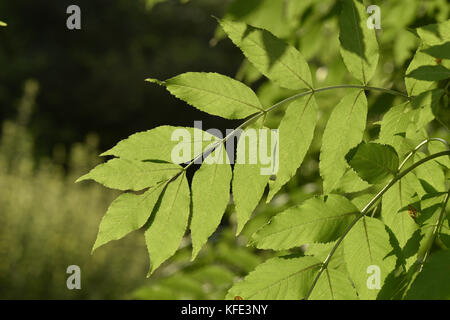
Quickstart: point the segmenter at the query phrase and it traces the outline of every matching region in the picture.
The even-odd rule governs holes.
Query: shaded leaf
[[[352,280],[356,287],[360,299],[375,299],[386,278],[396,265],[396,257],[393,253],[395,248],[390,242],[390,236],[384,224],[375,218],[363,217],[350,231],[344,240],[344,253],[348,271]],[[373,272],[369,267],[374,266],[379,269],[380,288],[376,288],[376,282],[372,283],[370,276],[377,276],[368,272]]]
[[[366,85],[374,75],[377,65],[379,56],[378,51],[378,45],[374,30],[370,30],[366,25],[367,17],[364,5],[356,0],[342,0],[342,10],[339,17],[341,52],[344,62],[347,68],[354,77]]]
[[[431,255],[429,259],[424,265],[423,270],[419,273],[406,294],[406,299],[419,300],[450,300],[450,274],[449,270],[450,264],[450,250],[442,250],[444,251],[437,252]]]
[[[187,227],[190,209],[190,195],[189,186],[185,174],[182,174],[175,180],[169,183],[163,192],[160,201],[155,208],[145,230],[145,238],[147,247],[150,257],[150,266],[148,276],[150,276],[161,264],[175,253],[179,246]]]
[[[248,25],[244,23],[224,19],[219,21],[222,27],[234,44],[239,47],[247,58],[261,73],[280,86],[289,89],[295,90],[305,88],[312,88],[312,82],[311,75],[308,64],[299,51],[276,37],[268,31]]]
[[[362,179],[372,184],[377,184],[385,181],[387,177],[393,176],[397,171],[399,165],[399,161],[397,153],[391,146],[374,143],[361,143],[358,147],[351,150],[346,156],[347,161],[351,167],[355,170]]]

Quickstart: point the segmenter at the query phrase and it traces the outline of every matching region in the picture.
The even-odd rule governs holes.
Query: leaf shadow
[[[361,23],[361,18],[358,13],[357,10],[352,1],[344,1],[341,5],[341,16],[344,9],[351,10],[351,19],[344,19],[340,16],[340,29],[341,31],[339,36],[342,48],[357,55],[362,59],[367,62],[368,60],[365,54],[365,45],[364,41],[360,41],[364,36],[363,30],[360,25]],[[346,6],[350,6],[347,9]],[[347,32],[343,32],[344,29]]]
[[[446,42],[438,45],[430,46],[428,48],[421,50],[423,52],[436,58],[445,59],[450,59],[450,42],[448,41]]]
[[[433,81],[438,81],[450,78],[450,70],[443,66],[439,64],[435,65],[429,65],[421,66],[409,72],[406,76],[406,77],[411,78],[418,79],[416,80]]]
[[[268,72],[272,68],[277,61],[284,55],[288,48],[288,44],[283,41],[281,41],[271,33],[266,30],[262,34],[262,40],[264,48],[263,48],[266,52],[268,56],[269,61]],[[252,26],[248,25],[242,36],[242,40],[246,38],[255,32],[259,31],[259,29]]]

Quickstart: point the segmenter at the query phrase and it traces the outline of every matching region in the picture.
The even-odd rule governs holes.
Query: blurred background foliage
[[[245,82],[257,91],[263,105],[267,107],[293,93],[273,85],[262,77],[223,34],[212,16],[225,17],[265,28],[297,47],[309,61],[316,87],[355,82],[346,70],[339,53],[338,26],[339,0],[130,0],[24,1],[0,1],[0,19],[9,25],[0,32],[0,298],[87,299],[129,298],[142,299],[221,299],[234,280],[246,274],[273,253],[254,250],[246,246],[249,236],[275,214],[320,192],[322,187],[318,171],[318,156],[322,133],[330,112],[345,91],[330,91],[319,94],[320,119],[315,138],[307,158],[295,177],[269,205],[262,203],[256,210],[252,219],[238,238],[234,236],[236,223],[232,202],[220,227],[196,261],[190,262],[190,244],[187,239],[178,253],[149,279],[144,279],[149,263],[142,233],[137,232],[90,254],[101,217],[118,193],[90,183],[74,184],[75,179],[101,161],[97,155],[130,134],[165,124],[193,126],[193,120],[203,120],[203,128],[235,128],[240,122],[226,120],[205,114],[175,99],[162,88],[144,83],[146,77],[165,79],[187,71],[219,72]],[[450,6],[446,0],[378,1],[363,2],[380,6],[382,29],[377,31],[380,48],[380,61],[372,85],[404,91],[404,73],[420,41],[409,29],[449,19]],[[367,140],[378,135],[377,121],[388,108],[403,101],[389,95],[370,92]],[[66,7],[75,3],[81,8],[82,29],[74,32],[66,28]],[[66,287],[66,268],[74,263],[82,269],[82,289],[70,291]],[[449,137],[448,130],[433,122],[429,129],[433,136]],[[281,109],[271,114],[266,123],[275,128],[285,110]],[[440,103],[445,115],[448,110],[448,99]],[[437,85],[448,91],[448,81]]]

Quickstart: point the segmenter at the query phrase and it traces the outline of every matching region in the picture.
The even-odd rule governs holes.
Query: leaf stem
[[[432,141],[438,141],[443,143],[447,148],[448,149],[450,149],[448,142],[446,140],[439,138],[427,138],[415,147],[405,158],[400,165],[398,169],[398,170],[402,170],[401,169],[412,156],[424,145],[427,144]]]
[[[365,216],[368,211],[394,184],[400,180],[407,174],[424,163],[434,159],[445,155],[450,156],[450,150],[446,150],[441,152],[430,155],[420,160],[398,174],[375,195],[369,202],[361,211],[359,215],[354,219],[341,236],[336,242],[332,249],[322,264],[322,266],[314,280],[312,285],[308,293],[304,299],[307,300],[310,296],[318,281],[321,275],[328,266],[329,263],[334,254],[346,236],[358,221]]]
[[[238,131],[246,126],[250,123],[264,115],[265,116],[269,112],[287,103],[308,95],[316,93],[321,92],[338,89],[347,89],[351,88],[369,90],[379,91],[402,97],[409,100],[412,98],[407,95],[401,92],[389,89],[384,88],[361,85],[333,85],[335,86],[321,87],[323,88],[313,89],[295,94],[283,100],[260,112],[258,112],[252,115],[245,121],[239,126],[222,139],[203,152],[196,156],[188,163],[184,170],[186,170],[195,163],[195,161],[206,153],[211,152],[221,144],[226,142],[230,138],[234,136]]]

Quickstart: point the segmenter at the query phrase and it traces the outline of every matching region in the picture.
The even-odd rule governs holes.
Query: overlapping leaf
[[[324,197],[317,197],[306,200],[303,204],[291,208],[277,215],[265,226],[253,235],[253,240],[257,248],[264,249],[272,249],[279,250],[288,249],[312,242],[328,242],[336,240],[342,234],[359,212],[359,211],[349,200],[344,197],[339,195],[332,194]]]
[[[320,268],[320,261],[312,257],[275,257],[261,264],[242,281],[235,284],[229,291],[226,298],[232,300],[235,296],[239,296],[246,300],[277,300],[297,300],[305,298],[312,284],[314,277]]]
[[[148,273],[149,277],[157,267],[158,268],[163,262],[169,258],[176,252],[185,233],[187,227],[190,209],[190,192],[188,183],[184,172],[175,180],[169,183],[163,192],[160,202],[156,206],[149,221],[146,226],[145,234],[145,238],[150,258],[150,268]]]
[[[379,220],[367,217],[363,217],[350,231],[344,239],[344,251],[345,259],[350,276],[357,290],[359,298],[364,300],[369,299],[375,299],[387,276],[395,267],[397,258],[395,254],[394,246],[391,243],[391,238],[384,224]],[[374,272],[377,268],[380,274],[368,273],[369,272]],[[379,287],[376,286],[379,275]]]
[[[317,120],[317,107],[314,96],[310,95],[300,98],[290,103],[282,120],[279,127],[279,169],[276,175],[276,179],[274,183],[270,185],[270,190],[267,199],[268,203],[272,198],[281,188],[285,184],[293,177],[303,161],[312,141]]]
[[[219,21],[222,27],[234,44],[239,47],[247,58],[261,73],[280,86],[285,88],[292,89],[312,88],[312,83],[311,74],[307,62],[298,50],[276,37],[268,31],[248,25],[244,23],[224,19]]]
[[[192,259],[196,257],[198,253],[209,237],[216,229],[220,223],[230,198],[230,184],[232,176],[231,168],[225,159],[227,157],[225,148],[221,145],[212,153],[207,157],[200,168],[195,174],[192,183],[192,218],[190,228],[193,248]]]
[[[345,156],[350,150],[361,142],[366,125],[367,115],[367,101],[364,92],[360,90],[356,90],[344,97],[338,105],[333,110],[326,126],[322,140],[322,144],[319,163],[321,175],[323,179],[323,183],[324,193],[327,194],[334,190],[337,186],[348,167]]]
[[[355,288],[353,287],[347,274],[341,271],[333,269],[326,269],[321,276],[318,281],[309,298],[309,300],[357,300],[358,298]]]
[[[374,30],[369,29],[366,24],[367,18],[364,5],[357,0],[342,0],[342,10],[339,19],[340,30],[341,54],[347,69],[351,72],[354,77],[366,85],[374,75],[377,65],[379,56],[378,49],[378,45]]]
[[[259,151],[255,148],[261,148],[263,141],[260,137],[260,131],[255,129],[258,127],[253,127],[248,130],[243,131],[239,139],[237,150],[236,163],[234,167],[232,187],[233,191],[233,197],[236,208],[238,224],[236,234],[240,233],[263,195],[265,188],[271,176],[261,171],[267,166],[261,163],[261,157],[258,157]],[[267,138],[267,150],[271,149],[272,142],[269,137]],[[266,134],[269,136],[269,132],[267,128],[263,128]],[[253,163],[252,158],[256,158],[256,163]],[[256,141],[256,145],[252,145],[252,137],[254,144]],[[272,150],[270,154],[274,154],[275,150]]]
[[[450,250],[442,250],[444,251],[437,252],[430,256],[429,260],[425,264],[421,273],[417,277],[406,294],[406,299],[417,300],[450,300],[450,272],[448,272],[450,264]]]
[[[372,184],[380,183],[386,180],[386,178],[391,177],[396,174],[399,165],[399,161],[397,153],[391,146],[374,143],[363,143],[351,150],[346,156],[347,161],[351,167],[355,170],[362,179]]]

